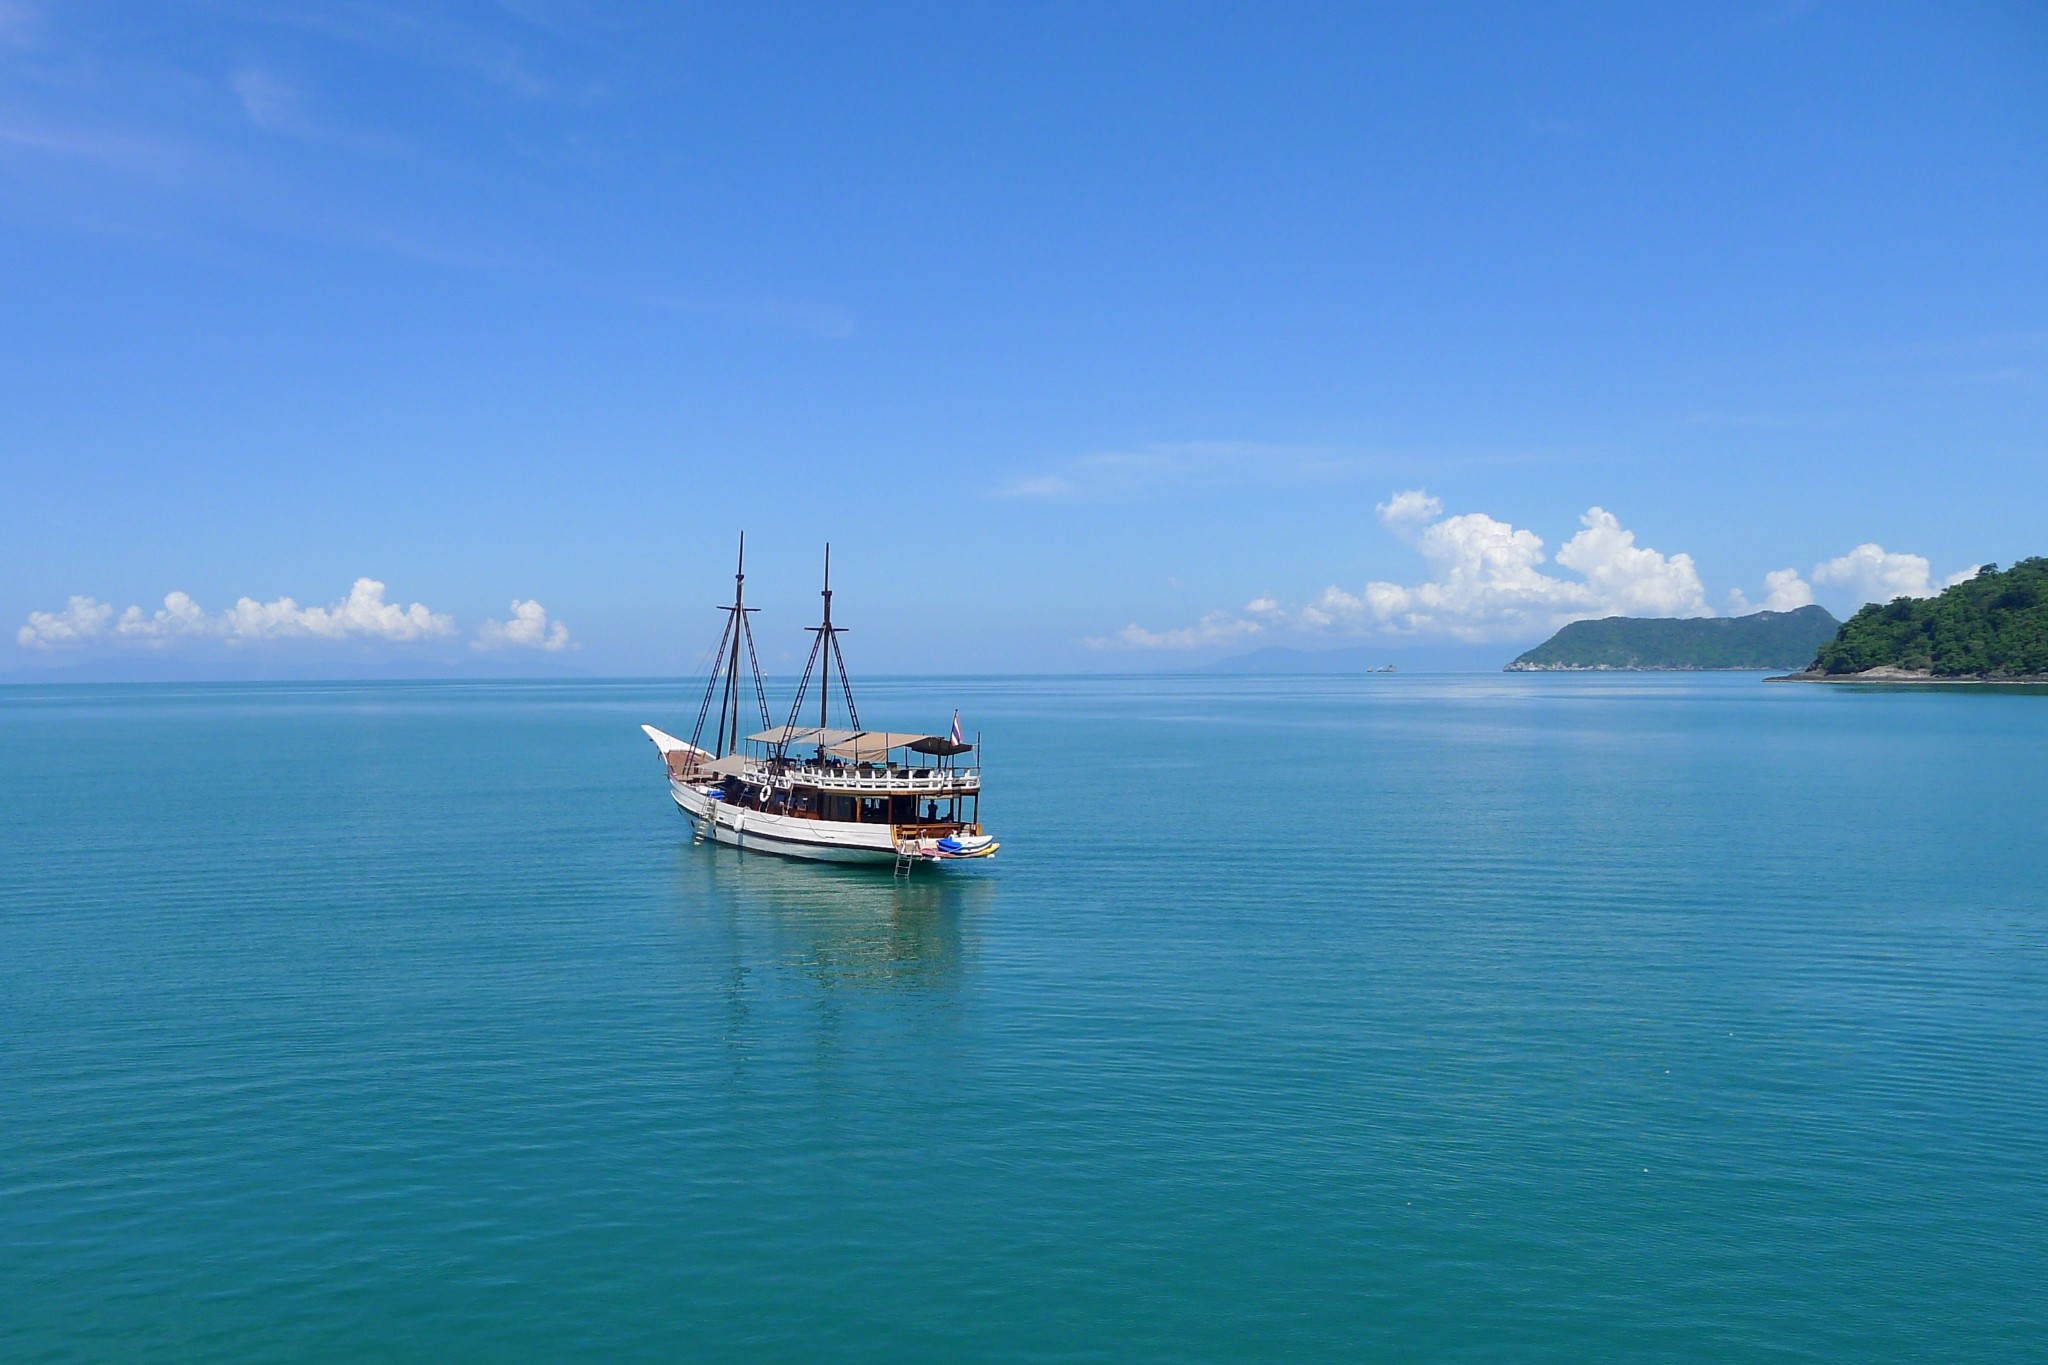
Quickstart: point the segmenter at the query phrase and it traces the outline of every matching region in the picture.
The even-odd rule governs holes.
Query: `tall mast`
[[[823,606],[821,637],[828,655],[836,648],[833,638],[835,633],[831,618],[832,591],[830,587],[830,546],[827,542],[824,552],[824,574],[822,594]],[[830,688],[824,685],[825,679],[821,675],[819,725],[821,730],[827,726],[827,708]]]
[[[727,700],[721,704],[721,731],[718,751],[720,755],[737,750],[740,731],[739,716],[739,666],[742,629],[731,631],[730,657],[727,663]],[[744,604],[744,531],[740,533],[735,579],[735,596],[732,611],[735,622],[744,628],[746,611]],[[728,749],[723,721],[728,711],[731,717],[731,741]]]
[[[748,616],[756,610],[744,605],[744,537],[741,533],[735,580],[735,595],[731,606],[722,609],[727,618],[725,630],[711,656],[710,674],[690,743],[698,746],[714,693],[718,698],[720,711],[714,736],[714,750],[718,756],[737,751],[743,730],[740,719],[740,671],[741,649],[744,643],[763,729],[771,725]]]
[[[818,755],[823,758],[827,747],[823,733],[828,724],[831,675],[836,669],[850,729],[859,731],[860,725],[841,649],[835,637],[844,631],[833,624],[831,615],[830,560],[828,543],[825,553],[825,576],[822,594],[823,612],[820,626],[808,628],[816,638],[803,670],[784,733],[794,731],[815,672],[820,690],[818,718]]]

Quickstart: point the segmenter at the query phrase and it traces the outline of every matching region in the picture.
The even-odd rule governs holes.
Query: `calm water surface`
[[[910,881],[691,846],[638,722],[687,730],[695,701],[653,684],[0,688],[0,1355],[8,1359],[544,1359],[574,1354],[695,1359],[2040,1360],[2048,1318],[2048,696],[1766,687],[1752,677],[1507,677],[896,681],[865,689],[863,714],[898,727],[941,724],[955,705],[986,737],[996,861]]]

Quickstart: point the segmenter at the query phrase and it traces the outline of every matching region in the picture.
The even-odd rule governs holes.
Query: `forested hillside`
[[[1982,678],[2048,675],[2048,557],[2025,559],[2002,573],[1993,564],[1934,598],[1900,598],[1888,604],[1863,606],[1819,652],[1808,672],[1836,676],[1883,668],[1928,672],[1937,677]]]
[[[1690,618],[1609,618],[1569,623],[1548,641],[1507,664],[1507,671],[1652,670],[1760,670],[1797,667],[1836,632],[1838,621],[1821,606],[1809,606],[1786,612],[1760,612],[1738,617]]]

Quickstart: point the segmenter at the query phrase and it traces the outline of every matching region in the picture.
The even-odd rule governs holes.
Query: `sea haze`
[[[0,691],[0,1357],[50,1359],[1238,1359],[2018,1361],[2048,1340],[2048,786],[2048,695],[1771,687],[1746,676],[1743,675],[891,680],[859,696],[869,724],[940,727],[955,708],[985,738],[995,862],[907,880],[692,846],[639,723],[689,733],[696,699],[662,686],[589,682],[12,687]]]

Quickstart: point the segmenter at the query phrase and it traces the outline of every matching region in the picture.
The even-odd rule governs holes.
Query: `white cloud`
[[[174,590],[164,598],[164,607],[153,616],[145,616],[141,607],[132,605],[123,612],[115,630],[117,635],[130,638],[161,640],[176,636],[229,634],[226,618],[211,619],[189,594]],[[290,600],[281,598],[275,606],[295,606]]]
[[[1537,566],[1545,561],[1541,537],[1482,513],[1470,513],[1445,518],[1421,529],[1415,543],[1429,570],[1428,580],[1410,587],[1386,582],[1368,583],[1361,598],[1352,599],[1337,589],[1326,590],[1318,602],[1346,609],[1354,599],[1376,623],[1391,631],[1448,635],[1477,640],[1498,632],[1528,629],[1532,617],[1545,620],[1570,611],[1590,612],[1594,604],[1585,587],[1545,574]]]
[[[478,627],[472,648],[482,650],[513,648],[536,648],[556,653],[572,647],[568,629],[560,620],[550,621],[545,608],[538,601],[514,599],[511,604],[512,617],[505,621],[487,621]]]
[[[1420,489],[1395,493],[1387,502],[1376,504],[1376,513],[1383,524],[1404,539],[1411,539],[1418,528],[1441,517],[1442,507],[1441,500]]]
[[[1610,616],[1713,617],[1693,556],[1643,547],[1613,514],[1596,505],[1580,516],[1581,528],[1556,551],[1555,565],[1568,573],[1546,571],[1545,542],[1535,532],[1476,511],[1444,517],[1442,501],[1421,488],[1394,492],[1374,509],[1386,530],[1414,547],[1427,569],[1423,581],[1407,584],[1373,580],[1354,590],[1334,584],[1295,608],[1264,594],[1237,611],[1211,611],[1190,627],[1154,630],[1132,623],[1111,637],[1088,639],[1093,648],[1189,649],[1228,644],[1261,632],[1431,637],[1477,642],[1541,637],[1574,620]],[[1927,597],[1977,576],[1979,564],[1936,581],[1928,559],[1868,543],[1814,566],[1809,582],[1791,566],[1766,573],[1762,601],[1753,603],[1740,588],[1727,593],[1731,612],[1790,611],[1815,603],[1817,586],[1858,605],[1904,597]]]
[[[1577,577],[1544,572],[1544,541],[1535,533],[1479,512],[1443,517],[1441,501],[1421,489],[1397,493],[1375,508],[1383,525],[1415,546],[1428,571],[1426,580],[1410,585],[1374,580],[1355,592],[1333,585],[1292,613],[1265,597],[1239,613],[1211,613],[1194,627],[1156,632],[1132,625],[1111,640],[1089,641],[1099,647],[1193,647],[1227,642],[1270,624],[1310,632],[1372,633],[1445,637],[1473,642],[1545,634],[1571,620],[1611,615],[1713,616],[1692,557],[1641,547],[1613,515],[1596,506],[1581,516],[1581,529],[1558,551],[1557,563]]]
[[[1823,586],[1845,588],[1856,594],[1859,602],[1889,601],[1899,597],[1923,597],[1933,595],[1929,586],[1930,562],[1923,556],[1887,552],[1877,543],[1864,543],[1846,554],[1815,565],[1812,581]]]
[[[99,603],[90,596],[72,596],[63,612],[31,612],[26,625],[17,631],[17,642],[24,647],[48,649],[58,646],[75,644],[102,635],[115,610],[111,605]]]
[[[1814,587],[1831,590],[1829,595],[1852,610],[1866,603],[1885,603],[1901,597],[1926,598],[1975,577],[1983,565],[1971,565],[1936,582],[1929,559],[1918,555],[1887,551],[1879,544],[1865,542],[1843,555],[1815,564],[1811,576],[1811,586],[1789,568],[1766,574],[1765,585],[1768,595],[1761,608],[1752,608],[1739,590],[1730,594],[1736,610],[1786,610],[1815,601]]]
[[[1556,562],[1582,575],[1604,609],[1623,615],[1662,617],[1713,616],[1691,556],[1682,552],[1669,556],[1635,544],[1634,533],[1623,529],[1613,515],[1596,506],[1581,517],[1583,529],[1561,548]]]
[[[1544,541],[1534,533],[1482,513],[1467,513],[1432,521],[1409,533],[1429,572],[1427,580],[1413,586],[1375,580],[1355,595],[1333,585],[1305,607],[1299,617],[1308,627],[1373,627],[1393,633],[1431,634],[1476,641],[1552,629],[1568,620],[1600,615],[1712,616],[1691,556],[1667,555],[1635,544],[1635,537],[1611,514],[1595,506],[1581,517],[1582,528],[1557,554],[1557,563],[1581,576],[1576,580],[1544,572]],[[1382,521],[1395,527],[1441,511],[1439,501],[1418,491],[1397,496],[1379,509]]]
[[[34,612],[16,637],[22,645],[45,648],[79,643],[100,636],[158,646],[185,639],[216,639],[232,644],[289,639],[360,639],[407,643],[454,634],[454,620],[416,602],[404,607],[384,600],[385,583],[365,577],[357,579],[346,599],[329,607],[301,607],[289,596],[265,603],[245,596],[221,613],[208,613],[188,594],[177,590],[166,595],[163,607],[150,615],[137,605],[124,610],[108,632],[105,626],[114,609],[87,598],[74,597],[65,613]]]
[[[1235,616],[1226,612],[1210,612],[1194,626],[1162,631],[1151,631],[1134,623],[1126,625],[1115,636],[1089,638],[1085,642],[1089,647],[1099,649],[1188,649],[1237,641],[1260,632],[1264,627],[1257,621]]]
[[[1764,577],[1765,597],[1760,603],[1752,605],[1740,588],[1729,591],[1731,614],[1740,615],[1758,611],[1784,612],[1813,604],[1815,599],[1811,586],[1800,578],[1795,568],[1789,567],[1768,572]]]
[[[1007,498],[1063,498],[1075,492],[1072,483],[1067,479],[1056,476],[1032,476],[1016,478],[1001,490],[1000,496]]]

